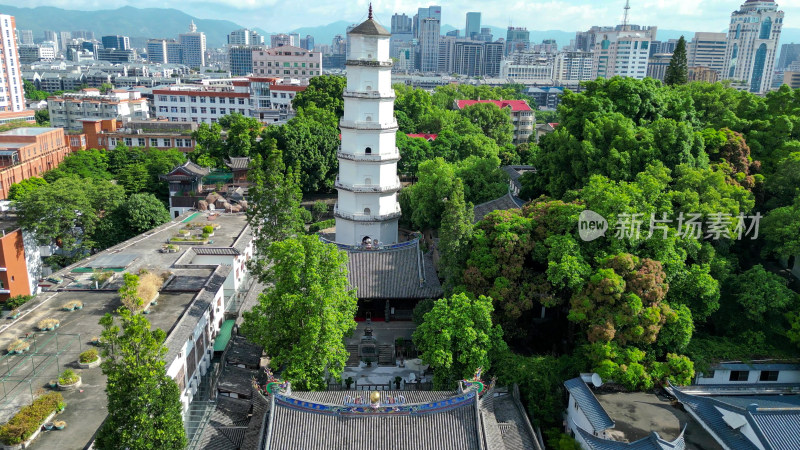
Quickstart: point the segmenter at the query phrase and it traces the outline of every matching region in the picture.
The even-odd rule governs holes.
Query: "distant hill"
[[[135,38],[177,38],[179,33],[187,32],[193,19],[199,30],[206,33],[208,47],[218,47],[227,43],[227,35],[232,31],[243,27],[231,21],[202,19],[191,16],[176,9],[154,8],[139,9],[128,6],[112,10],[84,11],[72,10],[50,7],[22,8],[8,5],[0,5],[0,12],[15,16],[17,28],[33,30],[34,38],[38,41],[42,39],[44,30],[63,31],[92,30],[98,39],[103,35],[120,34]]]

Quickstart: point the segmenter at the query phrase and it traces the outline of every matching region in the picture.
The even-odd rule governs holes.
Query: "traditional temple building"
[[[293,392],[290,385],[271,378],[257,394],[268,403],[266,418],[260,432],[261,450],[329,449],[374,450],[540,450],[544,447],[538,440],[520,402],[517,388],[509,390],[494,387],[494,383],[484,387],[477,373],[475,379],[460,381],[457,391],[372,391]]]
[[[441,297],[442,290],[430,257],[422,252],[420,234],[399,231],[398,223],[402,213],[397,198],[401,185],[397,172],[397,163],[401,157],[396,146],[397,123],[394,117],[394,91],[391,84],[392,61],[389,55],[390,33],[372,18],[371,9],[366,21],[348,32],[347,84],[343,94],[344,114],[340,122],[341,147],[338,153],[339,173],[335,186],[338,192],[338,201],[334,209],[336,225],[335,234],[323,234],[324,241],[336,244],[349,253],[348,277],[359,298],[358,318],[410,319],[413,308],[420,299]]]

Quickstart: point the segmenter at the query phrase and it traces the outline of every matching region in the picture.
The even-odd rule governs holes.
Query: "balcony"
[[[378,193],[395,192],[401,190],[401,185],[399,177],[395,177],[394,183],[388,186],[371,184],[342,184],[337,176],[334,187],[340,189],[356,193]]]
[[[363,130],[397,130],[398,126],[396,120],[393,118],[390,122],[380,123],[372,121],[356,121],[341,119],[340,122],[340,128],[356,129]]]
[[[346,60],[346,66],[354,66],[377,67],[390,68],[393,66],[393,62],[391,60],[387,61],[365,60],[354,60],[348,59],[350,60]]]
[[[395,162],[401,159],[399,152],[396,148],[394,153],[366,154],[365,153],[359,154],[348,153],[342,151],[340,145],[336,158],[354,161],[373,162]]]
[[[396,97],[393,91],[388,94],[384,94],[378,91],[373,90],[365,91],[361,91],[345,90],[343,93],[343,97],[350,98],[378,99],[393,99]]]
[[[340,211],[336,203],[334,210],[334,216],[337,218],[359,222],[377,222],[390,220],[400,218],[402,214],[398,203],[396,206],[396,211],[383,215],[375,214],[352,213],[344,211]]]

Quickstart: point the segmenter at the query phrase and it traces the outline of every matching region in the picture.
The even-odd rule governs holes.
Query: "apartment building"
[[[687,47],[687,61],[689,67],[707,67],[721,74],[724,68],[727,44],[727,38],[725,33],[719,33],[697,32]]]
[[[658,53],[649,58],[647,72],[648,77],[662,81],[664,81],[666,75],[666,71],[671,62],[673,54],[669,53]]]
[[[70,145],[74,151],[79,149],[92,148],[111,150],[120,144],[130,147],[137,147],[149,150],[166,150],[174,148],[187,153],[192,152],[195,148],[196,143],[192,136],[193,132],[197,130],[197,124],[159,120],[132,120],[124,122],[116,119],[85,119],[81,121],[83,126],[81,133],[69,134]]]
[[[310,51],[299,47],[285,45],[275,48],[252,50],[252,72],[254,76],[282,78],[286,80],[299,79],[301,84],[307,85],[311,77],[322,75],[322,56],[321,52]]]
[[[43,172],[55,168],[71,150],[63,129],[59,128],[22,127],[0,133],[0,198],[7,199],[10,185],[31,177],[40,176]]]
[[[8,15],[0,15],[0,57],[2,61],[0,68],[0,120],[5,115],[11,117],[18,115],[25,109],[25,102],[21,70],[20,67],[18,50],[15,37],[16,33],[15,17]]]
[[[86,88],[77,93],[69,93],[56,97],[51,97],[47,99],[51,125],[68,129],[82,129],[82,119],[147,119],[149,115],[147,101],[139,92],[119,89],[113,90],[107,94],[101,94],[97,88]]]
[[[593,78],[601,77],[606,78],[617,76],[629,77],[643,80],[647,75],[650,42],[656,38],[657,27],[648,27],[634,30],[631,26],[624,26],[622,30],[602,31],[597,34],[594,55]]]
[[[592,73],[594,60],[592,52],[578,51],[569,51],[556,54],[554,62],[554,82],[557,84],[568,84],[592,80]]]
[[[514,126],[513,143],[515,145],[527,143],[533,132],[535,117],[534,113],[532,109],[525,100],[455,100],[455,107],[460,110],[472,105],[479,103],[493,103],[501,109],[507,111],[511,119]]]

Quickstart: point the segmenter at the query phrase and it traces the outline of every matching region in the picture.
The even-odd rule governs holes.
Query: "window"
[[[232,97],[228,98],[228,104],[235,104],[236,99]]]
[[[129,147],[133,146],[132,145],[132,139],[128,137],[125,137],[124,140],[125,145]]]
[[[240,105],[244,105],[245,103],[244,98],[241,98],[241,96],[238,100],[238,104]]]
[[[193,96],[190,97],[190,102],[196,103],[197,102],[197,98]]]
[[[370,208],[364,208],[363,213],[363,214],[369,216],[367,215],[371,215],[371,211]]]
[[[177,102],[177,96],[170,96],[170,102]]]
[[[206,103],[206,97],[200,97],[200,103]]]
[[[163,102],[167,101],[167,96],[165,95],[159,95],[159,96],[158,100]]]
[[[209,97],[209,103],[216,103],[216,97]]]
[[[202,114],[206,114],[207,112],[207,108],[205,107],[201,107],[200,109],[200,113]]]
[[[779,373],[778,371],[761,371],[760,374],[759,381],[766,382],[774,382],[778,381],[778,377]]]
[[[225,115],[226,113],[226,109],[224,108],[220,108],[220,113],[221,115]]]
[[[372,153],[372,149],[369,147],[368,146],[365,150],[365,154],[370,154]]]
[[[182,113],[186,113],[187,111],[186,107],[180,107],[180,112]]]
[[[154,138],[151,138],[150,141],[150,146],[153,147],[157,147],[158,145],[158,139]]]
[[[144,143],[146,142],[145,138],[137,138],[137,144],[139,147],[143,147],[147,144]]]
[[[749,371],[731,371],[729,379],[729,381],[740,382],[744,381],[745,383],[748,379],[749,375]]]

